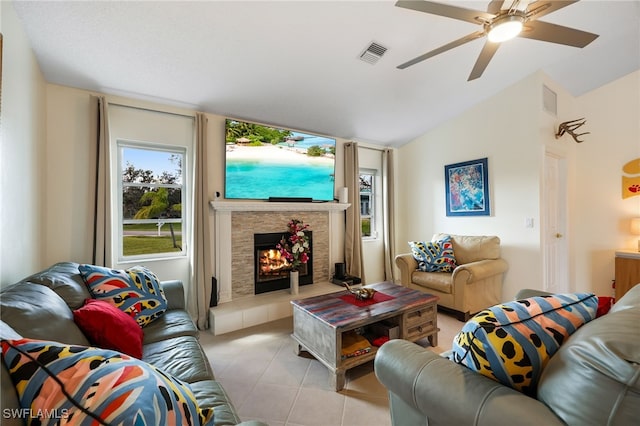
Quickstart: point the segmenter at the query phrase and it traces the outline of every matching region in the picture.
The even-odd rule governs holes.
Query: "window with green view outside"
[[[184,203],[185,191],[183,179],[184,150],[131,145],[119,141],[119,161],[121,214],[120,219],[120,258],[143,258],[184,255],[183,233],[185,226],[182,207]]]
[[[370,238],[373,236],[372,231],[374,228],[374,174],[360,172],[360,199],[362,235],[363,238]]]

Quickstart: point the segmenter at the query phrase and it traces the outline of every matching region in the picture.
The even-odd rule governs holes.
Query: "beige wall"
[[[45,82],[11,2],[0,2],[1,28],[3,38],[2,97],[0,128],[0,285],[6,285],[38,270],[42,265],[44,242],[41,220],[47,208],[43,198],[43,166],[45,115]]]
[[[576,118],[587,117],[586,131],[591,132],[576,149],[575,213],[573,217],[575,229],[575,266],[576,288],[581,289],[596,289],[598,294],[607,294],[614,276],[614,251],[621,248],[637,249],[638,236],[630,235],[630,218],[640,216],[640,195],[622,200],[621,189],[622,165],[634,159],[640,158],[640,71],[637,71],[582,96],[576,100],[580,110]]]
[[[640,157],[638,82],[640,73],[637,72],[575,100],[542,73],[535,74],[398,149],[399,206],[397,210],[397,252],[408,251],[407,240],[428,239],[436,232],[477,235],[494,234],[501,237],[503,254],[511,266],[506,276],[503,294],[505,300],[512,298],[520,287],[542,288],[541,210],[543,158],[546,149],[566,157],[568,168],[568,203],[570,242],[569,276],[572,290],[585,290],[608,295],[613,272],[613,252],[622,246],[635,247],[625,225],[631,216],[640,216],[640,199],[621,200],[620,169],[625,162]],[[445,217],[444,165],[488,156],[492,211],[491,217]],[[568,135],[556,141],[554,134],[559,122],[581,117],[587,117],[585,142],[578,146]],[[544,83],[558,93],[558,118],[542,110],[542,87]],[[524,227],[526,217],[534,218],[534,229]]]
[[[400,192],[400,208],[396,209],[400,226],[396,247],[399,252],[408,252],[407,240],[428,239],[437,232],[467,235],[498,235],[501,239],[503,256],[509,261],[510,267],[506,277],[503,297],[512,297],[521,283],[527,282],[536,283],[541,279],[538,225],[529,230],[524,227],[525,217],[534,217],[534,224],[539,224],[539,175],[541,164],[542,141],[538,141],[539,75],[535,75],[518,83],[399,149],[399,186],[405,190]],[[449,217],[445,215],[444,165],[488,157],[491,216]]]
[[[45,266],[62,261],[72,261],[80,263],[90,263],[92,258],[93,213],[91,207],[92,192],[95,179],[95,159],[91,149],[92,137],[89,125],[90,95],[85,91],[47,84],[46,159],[44,168],[45,176],[45,188],[42,195],[47,206],[47,211],[43,218],[45,242],[44,259]]]
[[[89,128],[90,118],[90,92],[62,86],[47,84],[47,95],[46,190],[44,194],[48,208],[44,219],[45,227],[44,266],[61,261],[73,261],[81,263],[90,263],[92,259],[92,250],[91,241],[93,229],[92,192],[95,179],[95,159],[91,146],[94,142]],[[160,279],[181,279],[186,283],[190,282],[190,272],[188,259],[182,258],[169,261],[159,261],[137,262],[154,270]],[[189,115],[195,113],[166,106],[116,97],[108,97],[109,102],[160,111]],[[185,126],[181,121],[180,124],[167,124],[179,134],[185,134]],[[137,140],[145,140],[144,136],[128,131],[129,136]],[[113,267],[126,268],[127,264],[116,264],[115,254]],[[122,108],[113,107],[115,113],[122,115]],[[115,128],[113,137],[121,136]],[[133,114],[137,111],[144,115],[144,111],[132,109]],[[160,125],[156,122],[153,129],[159,129]]]

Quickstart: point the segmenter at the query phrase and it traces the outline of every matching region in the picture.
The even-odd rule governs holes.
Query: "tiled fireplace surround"
[[[254,233],[264,233],[281,232],[285,234],[287,230],[286,225],[292,218],[300,219],[305,223],[310,225],[309,229],[313,231],[313,268],[315,281],[328,281],[329,277],[328,267],[329,263],[328,257],[329,253],[328,216],[328,212],[294,212],[290,213],[282,212],[237,212],[232,215],[232,245],[231,249],[232,257],[232,300],[253,295],[254,291]]]
[[[218,281],[219,293],[219,305],[210,309],[210,326],[214,334],[220,334],[270,321],[291,315],[290,299],[325,293],[341,289],[329,282],[334,262],[341,262],[343,257],[344,211],[349,204],[329,203],[281,203],[214,201],[210,203],[214,211],[215,223],[215,275]],[[301,286],[299,295],[293,296],[286,289],[254,296],[254,233],[262,233],[287,232],[287,223],[293,218],[302,220],[313,233],[313,262],[314,284]]]

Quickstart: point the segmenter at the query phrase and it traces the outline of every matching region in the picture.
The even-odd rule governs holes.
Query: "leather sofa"
[[[72,310],[81,307],[86,299],[91,297],[78,271],[78,264],[69,262],[56,264],[17,283],[3,288],[0,292],[0,338],[5,339],[28,338],[57,341],[63,343],[89,346],[89,342],[74,322]],[[179,281],[164,281],[161,285],[169,305],[167,311],[159,318],[144,328],[143,353],[142,360],[189,384],[201,408],[214,407],[214,425],[235,425],[241,422],[228,396],[220,384],[216,381],[208,359],[198,341],[198,331],[185,308],[183,284]],[[20,406],[16,391],[3,361],[1,368],[1,425],[23,424],[22,420],[6,414],[19,413]],[[245,426],[260,426],[261,422],[249,421],[241,424]]]
[[[502,300],[502,290],[503,276],[508,268],[507,262],[501,258],[499,236],[466,236],[438,233],[433,236],[432,241],[440,240],[450,235],[457,266],[452,272],[425,272],[418,270],[418,263],[411,253],[407,253],[396,256],[395,261],[401,273],[401,285],[435,295],[439,297],[438,305],[454,312],[461,321],[467,321],[471,315],[497,303]]]
[[[607,425],[612,426],[637,424],[640,413],[640,301],[640,285],[636,285],[615,304],[608,313],[583,325],[563,343],[544,368],[538,385],[535,399],[408,341],[392,340],[381,347],[375,357],[375,371],[379,380],[388,389],[392,424],[397,426],[484,425],[516,424],[537,426],[570,425]],[[532,291],[517,298],[536,295]]]

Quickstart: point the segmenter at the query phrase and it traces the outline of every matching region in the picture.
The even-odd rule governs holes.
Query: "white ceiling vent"
[[[371,44],[361,53],[359,57],[361,60],[370,64],[374,64],[378,62],[378,61],[384,54],[387,50],[387,48],[375,42],[371,42]]]

